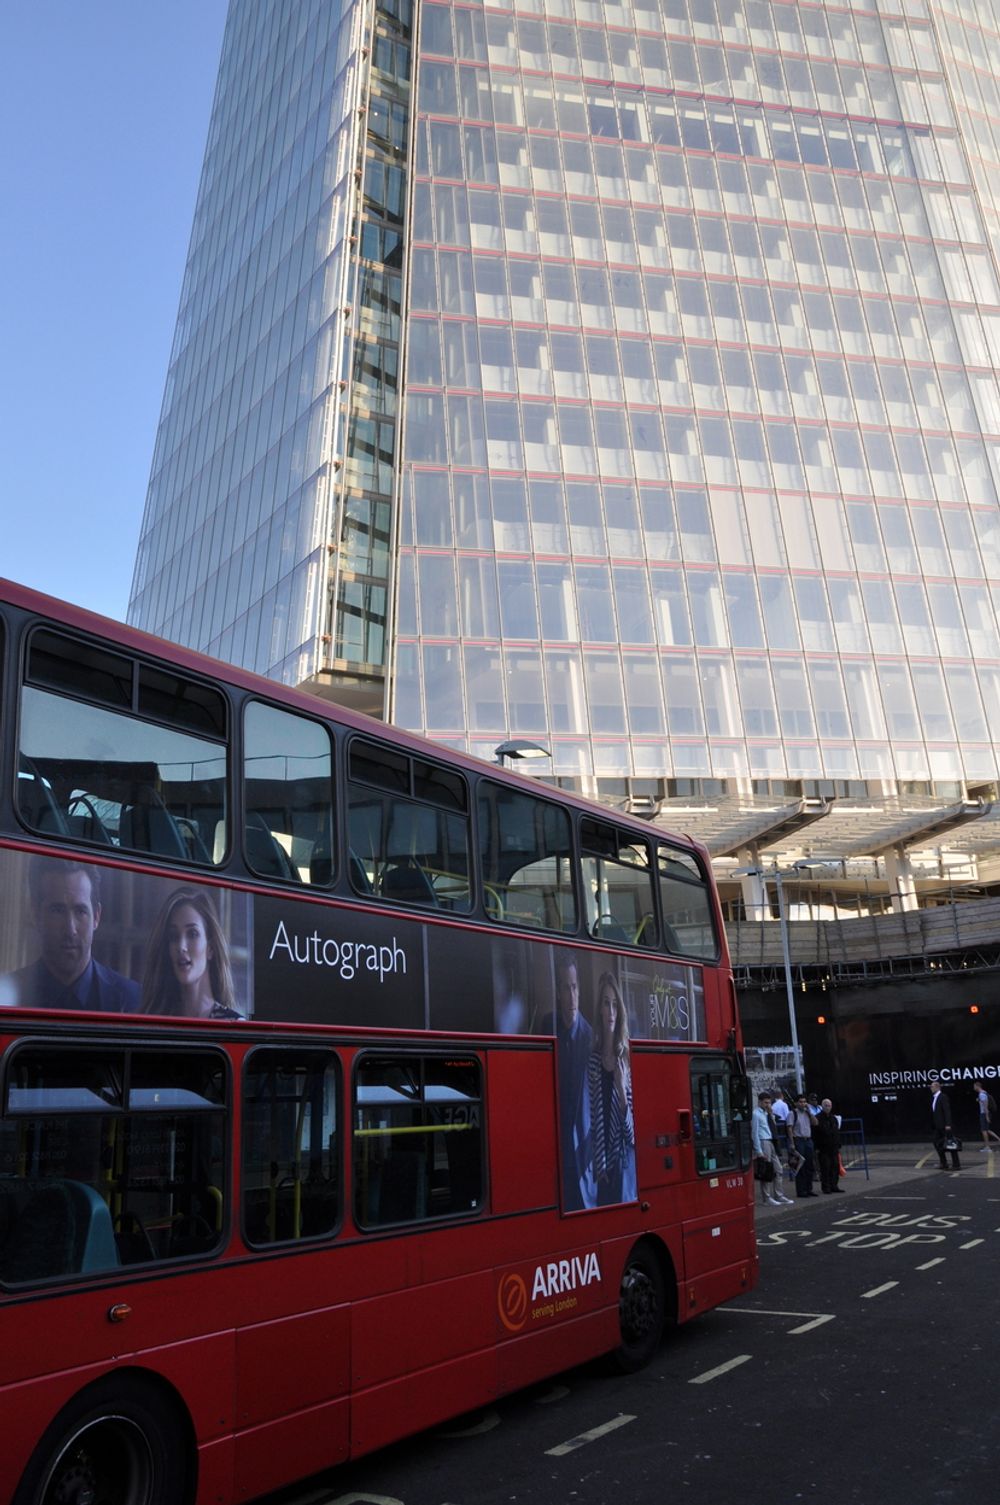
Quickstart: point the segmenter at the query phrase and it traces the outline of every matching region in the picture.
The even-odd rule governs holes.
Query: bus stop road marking
[[[550,1449],[546,1450],[546,1456],[565,1456],[586,1445],[635,1420],[635,1415],[621,1414],[607,1423],[594,1428]]]
[[[917,1271],[926,1271],[944,1262],[944,1257],[936,1257],[916,1267]]]
[[[959,1250],[969,1250],[983,1243],[985,1239],[981,1238],[975,1238],[960,1245]]]
[[[764,1309],[727,1307],[723,1310],[739,1314],[780,1317],[798,1317],[811,1319],[800,1325],[788,1330],[789,1334],[803,1334],[834,1319],[834,1314],[821,1314],[806,1312],[783,1311]]]
[[[752,1356],[748,1353],[737,1356],[722,1364],[702,1374],[691,1379],[688,1383],[695,1384],[704,1384],[726,1373],[750,1360]]]
[[[834,1320],[834,1314],[822,1314],[799,1326],[789,1329],[789,1335],[798,1335],[806,1333],[830,1321]]]
[[[787,1310],[750,1308],[738,1308],[727,1305],[720,1308],[720,1312],[753,1315],[785,1317],[813,1317],[823,1315],[814,1312]]]
[[[897,1281],[889,1281],[862,1294],[861,1299],[870,1299],[878,1296],[896,1287],[900,1283]]]

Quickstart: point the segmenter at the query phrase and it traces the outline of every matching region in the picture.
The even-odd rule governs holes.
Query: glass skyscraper
[[[833,5],[767,0],[452,0],[238,0],[231,8],[136,567],[130,621],[282,680],[299,682],[486,757],[507,736],[535,738],[553,752],[546,773],[635,806],[681,800],[722,852],[755,841],[752,810],[833,792],[880,804],[886,842],[919,828],[919,812],[993,790],[1000,739],[1000,196],[1000,10],[994,0],[883,0]]]

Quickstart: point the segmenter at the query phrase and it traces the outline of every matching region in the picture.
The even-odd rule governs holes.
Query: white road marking
[[[789,1330],[789,1335],[796,1335],[808,1332],[834,1319],[834,1314],[825,1314],[818,1316],[802,1325],[793,1328]]]
[[[814,1317],[820,1315],[813,1312],[805,1312],[785,1310],[779,1310],[748,1308],[737,1308],[726,1306],[719,1310],[741,1314],[754,1315],[762,1315],[782,1317]]]
[[[966,1250],[971,1249],[984,1242],[983,1238],[977,1238],[964,1243],[959,1246],[960,1250]]]
[[[889,1281],[862,1294],[861,1299],[870,1299],[880,1295],[890,1290],[900,1283],[897,1281]]]
[[[917,1271],[926,1271],[944,1262],[944,1257],[938,1257],[916,1267]]]
[[[781,1317],[797,1317],[810,1319],[803,1324],[788,1330],[789,1334],[799,1334],[807,1332],[834,1319],[834,1314],[820,1314],[808,1312],[801,1312],[725,1307],[725,1311],[739,1314]]]
[[[691,1379],[688,1383],[695,1384],[701,1384],[706,1383],[724,1374],[750,1360],[752,1356],[748,1354],[743,1354],[735,1357],[727,1362]]]
[[[582,1447],[635,1420],[635,1415],[621,1414],[605,1424],[592,1429],[546,1451],[547,1456],[564,1456]]]

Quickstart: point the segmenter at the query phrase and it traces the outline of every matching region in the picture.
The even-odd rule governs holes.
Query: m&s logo
[[[498,1289],[498,1309],[500,1318],[504,1326],[511,1332],[516,1332],[525,1324],[528,1304],[526,1283],[522,1277],[516,1274],[508,1273],[502,1277]]]

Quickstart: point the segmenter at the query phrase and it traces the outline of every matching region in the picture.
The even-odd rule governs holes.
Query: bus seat
[[[301,881],[298,873],[284,849],[273,835],[262,814],[258,811],[249,811],[245,825],[245,848],[248,865],[257,876],[297,881]]]
[[[591,928],[591,935],[595,938],[609,941],[620,944],[628,944],[629,941],[623,926],[611,913],[602,913],[595,920]]]
[[[51,786],[40,774],[31,759],[22,753],[20,757],[17,787],[17,801],[22,814],[27,823],[36,830],[60,836],[66,836],[70,834],[64,812],[57,802]]]
[[[667,951],[679,954],[684,954],[684,949],[673,926],[664,919],[663,926],[663,946]]]
[[[68,1180],[55,1180],[47,1183],[23,1183],[16,1215],[0,1254],[0,1277],[11,1284],[117,1267],[119,1262],[109,1210],[97,1192],[85,1183]]]
[[[120,1263],[124,1265],[146,1262],[156,1258],[149,1236],[140,1219],[133,1213],[124,1211],[115,1221],[114,1237]]]
[[[329,842],[325,836],[316,841],[313,845],[309,862],[309,880],[311,885],[325,887],[330,884],[333,874],[333,861]]]
[[[119,836],[121,846],[164,856],[187,859],[189,855],[188,848],[170,812],[160,804],[137,804],[122,808],[120,817]]]
[[[351,885],[355,892],[363,894],[373,894],[373,887],[363,863],[356,853],[351,849],[348,860],[348,868]]]
[[[421,904],[436,907],[437,901],[432,885],[423,869],[414,861],[408,860],[387,869],[382,875],[381,890],[383,897],[409,903]]]

